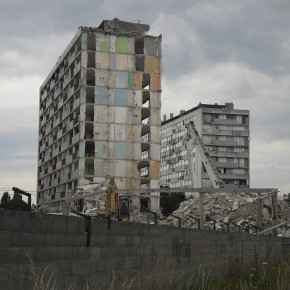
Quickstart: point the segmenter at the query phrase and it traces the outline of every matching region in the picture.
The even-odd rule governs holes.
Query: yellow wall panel
[[[158,57],[150,56],[146,56],[145,59],[145,72],[154,73],[160,73],[161,71],[161,65],[160,58]]]

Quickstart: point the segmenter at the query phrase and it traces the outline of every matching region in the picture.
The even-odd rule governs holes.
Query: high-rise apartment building
[[[249,187],[250,183],[249,148],[249,110],[236,110],[231,102],[224,105],[210,105],[202,104],[187,111],[181,111],[179,115],[175,117],[171,114],[170,119],[166,120],[166,115],[161,124],[161,186],[166,184],[172,187],[193,187],[197,188],[204,187],[212,187],[209,177],[198,153],[193,151],[194,173],[194,179],[197,184],[192,184],[189,172],[189,168],[185,146],[184,139],[188,122],[193,121],[198,132],[222,179],[228,187]]]
[[[39,205],[46,201],[69,197],[76,188],[84,184],[93,183],[105,184],[107,176],[114,176],[117,187],[121,189],[159,188],[160,160],[160,120],[161,68],[161,36],[156,37],[148,35],[149,25],[125,22],[115,19],[111,21],[107,20],[103,21],[99,27],[80,27],[72,40],[40,88],[39,144],[38,161],[38,188],[37,201]],[[148,206],[152,209],[159,208],[157,198],[151,200],[139,198],[133,202],[138,205]]]

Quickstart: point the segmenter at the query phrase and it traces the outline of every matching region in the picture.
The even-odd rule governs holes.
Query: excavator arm
[[[192,181],[192,185],[194,185],[194,171],[193,158],[191,152],[193,148],[195,148],[199,155],[204,165],[214,188],[226,188],[227,186],[226,185],[220,177],[218,172],[206,149],[200,136],[194,125],[193,121],[190,121],[188,125],[186,139],[186,143],[187,155],[189,164],[189,168],[191,176]]]

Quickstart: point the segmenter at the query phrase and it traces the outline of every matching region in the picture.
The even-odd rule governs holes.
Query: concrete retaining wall
[[[248,266],[258,264],[270,259],[282,256],[282,242],[280,237],[260,236],[245,234],[195,230],[180,228],[121,222],[111,222],[109,228],[107,220],[92,220],[90,246],[86,248],[87,234],[85,230],[85,223],[82,218],[40,214],[24,212],[0,210],[0,289],[24,289],[25,285],[27,290],[34,283],[35,279],[29,270],[29,258],[42,271],[46,267],[45,275],[49,276],[53,271],[62,290],[74,284],[79,289],[87,283],[91,285],[100,285],[110,280],[113,271],[135,272],[143,268],[163,270],[170,264],[170,270],[177,268],[193,273],[199,270],[209,271],[219,274],[234,266]]]

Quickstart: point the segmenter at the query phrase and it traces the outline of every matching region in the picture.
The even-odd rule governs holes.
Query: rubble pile
[[[83,199],[84,205],[83,212],[90,215],[90,214],[94,214],[94,215],[98,214],[98,209],[105,206],[106,197],[106,193],[104,192],[106,188],[102,186],[104,185],[102,184],[88,184],[78,188],[75,193],[76,196],[85,195],[92,193],[96,193],[99,191],[103,191],[102,193],[96,194],[95,195],[91,197],[87,197]]]
[[[51,204],[44,204],[42,205],[36,209],[35,210],[36,212],[43,213],[60,213],[62,212],[60,207],[59,205]]]
[[[213,193],[213,194],[204,194],[204,213],[205,219],[204,228],[213,230],[215,225],[215,229],[225,231],[228,223],[229,231],[238,231],[238,226],[240,226],[241,231],[249,231],[253,233],[257,230],[255,229],[256,219],[256,205],[254,201],[257,196],[241,193]],[[199,216],[199,198],[189,198],[189,199],[181,203],[179,208],[172,214],[181,218],[181,226],[188,228],[198,228],[198,222],[191,217],[198,218]],[[283,200],[278,200],[278,218],[284,220],[289,220],[289,225],[287,225],[283,228],[279,228],[279,234],[286,236],[290,235],[290,214],[290,208],[287,201]],[[265,198],[263,204],[263,230],[272,226],[271,215],[272,215],[271,198]],[[170,216],[165,219],[160,219],[160,224],[164,224],[174,226],[178,226],[179,221],[175,216]]]
[[[78,187],[75,192],[70,195],[74,196],[78,196],[87,195],[91,193],[97,193],[91,197],[85,197],[83,200],[84,205],[83,208],[83,212],[90,215],[96,215],[100,207],[105,206],[106,194],[104,191],[106,188],[101,184],[87,184]],[[70,215],[75,215],[69,212],[72,205],[71,202],[65,201],[58,202],[45,204],[44,204],[39,207],[34,211],[45,213],[61,214],[65,212]],[[98,191],[101,191],[101,193],[97,194]]]

